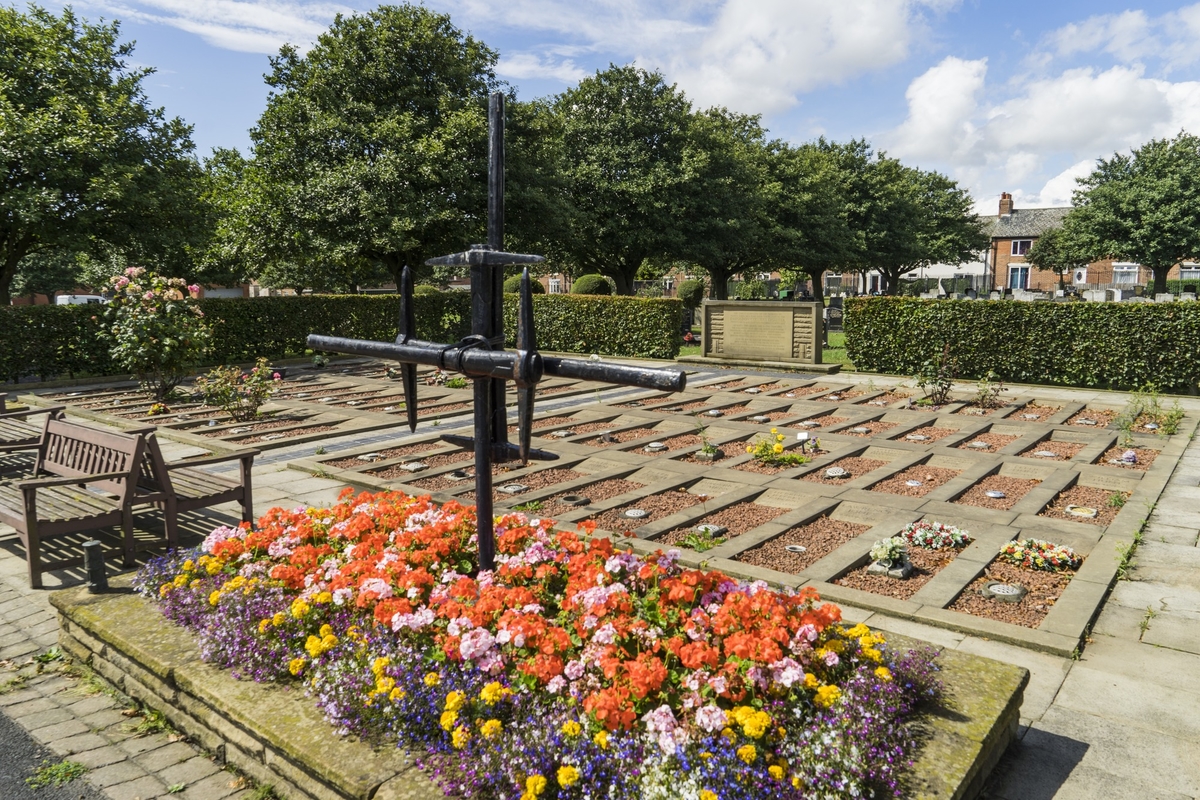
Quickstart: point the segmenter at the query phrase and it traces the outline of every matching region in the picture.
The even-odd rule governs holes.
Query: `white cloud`
[[[1081,54],[1107,53],[1123,63],[1130,64],[1160,60],[1168,71],[1195,63],[1200,57],[1194,42],[1200,34],[1200,3],[1150,17],[1142,10],[1129,10],[1116,14],[1095,15],[1079,23],[1071,23],[1047,34],[1043,41],[1044,47],[1057,57],[1069,57]]]
[[[585,77],[588,73],[576,65],[571,59],[553,60],[534,53],[516,53],[510,56],[502,56],[496,66],[496,73],[503,77],[515,79],[544,78],[551,78],[567,83],[575,83]]]
[[[1084,159],[1070,166],[1047,181],[1037,193],[1031,194],[1018,190],[1014,192],[1014,202],[1019,207],[1049,207],[1070,205],[1074,191],[1078,188],[1077,179],[1088,175],[1096,168],[1096,161],[1092,159]]]
[[[895,152],[912,157],[940,157],[968,151],[977,139],[977,128],[972,119],[975,115],[987,72],[987,59],[967,61],[953,57],[948,57],[911,82],[906,92],[909,109],[908,116],[889,139]]]

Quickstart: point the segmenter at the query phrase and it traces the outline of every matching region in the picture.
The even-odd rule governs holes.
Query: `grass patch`
[[[829,364],[841,364],[844,370],[853,369],[854,364],[847,358],[844,332],[831,332],[827,334],[828,344],[822,351],[822,363]]]
[[[62,786],[84,775],[89,769],[81,763],[66,760],[58,762],[43,761],[42,765],[36,769],[33,775],[25,780],[28,785],[36,789]]]

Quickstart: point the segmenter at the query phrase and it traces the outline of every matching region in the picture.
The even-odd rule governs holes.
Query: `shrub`
[[[735,299],[744,300],[755,300],[766,299],[768,294],[766,283],[760,280],[754,279],[739,283],[735,288],[734,293]]]
[[[513,275],[505,280],[503,286],[503,291],[508,294],[516,294],[520,292],[521,275]],[[531,276],[530,283],[531,294],[545,294],[545,289],[541,282]]]
[[[246,372],[235,366],[218,367],[196,380],[196,387],[203,395],[206,405],[219,407],[237,421],[249,420],[258,416],[258,410],[276,390],[280,375],[271,368],[266,358],[259,358],[253,368]]]
[[[208,350],[211,332],[200,308],[185,292],[198,292],[198,287],[190,287],[181,279],[161,276],[139,267],[132,267],[111,279],[114,296],[105,310],[106,327],[104,333],[114,365],[137,375],[143,388],[160,401],[164,401],[185,378],[189,366],[199,362]]]
[[[442,290],[436,286],[428,284],[419,284],[414,287],[413,291],[414,297],[419,296],[425,296],[441,294]]]
[[[913,300],[893,297],[847,299],[844,325],[848,358],[862,371],[915,375],[926,361],[937,359],[949,342],[962,378],[978,379],[992,372],[1004,381],[1134,390],[1148,383],[1156,383],[1162,391],[1180,393],[1193,392],[1200,377],[1200,303],[1033,303],[1014,301]]]
[[[685,309],[694,309],[700,306],[705,297],[706,291],[705,283],[702,280],[692,279],[682,281],[677,287],[677,298],[683,303]]]
[[[609,283],[602,275],[596,274],[590,274],[582,276],[576,280],[572,286],[571,293],[578,295],[612,295],[612,289]]]
[[[563,295],[534,296],[533,301],[538,346],[541,350],[575,353],[598,353],[617,356],[671,359],[678,354],[680,345],[678,332],[682,323],[682,304],[676,299]],[[515,346],[517,303],[508,301],[505,305],[505,331],[509,346]]]

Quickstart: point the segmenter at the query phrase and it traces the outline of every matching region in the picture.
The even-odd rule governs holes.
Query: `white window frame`
[[[1025,256],[1032,245],[1033,239],[1013,239],[1011,242],[1011,251],[1010,255],[1014,257],[1025,257]],[[1025,246],[1023,252],[1020,248],[1023,243]]]
[[[1114,285],[1131,286],[1138,284],[1140,276],[1140,265],[1132,262],[1114,262],[1113,265],[1112,281]]]
[[[1200,263],[1190,263],[1186,262],[1180,265],[1180,281],[1200,281]]]
[[[561,280],[556,277],[551,277],[548,281],[549,285],[548,289],[548,293],[553,294],[562,293],[562,287]]]
[[[1008,267],[1009,272],[1008,277],[1007,287],[1011,289],[1017,289],[1026,290],[1029,288],[1030,266],[1023,264],[1013,264]],[[1014,283],[1014,276],[1021,276],[1016,285]]]

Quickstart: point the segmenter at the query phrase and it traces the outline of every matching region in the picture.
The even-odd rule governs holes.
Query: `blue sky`
[[[994,214],[1000,191],[1013,191],[1018,207],[1067,204],[1076,176],[1087,173],[1098,158],[1183,129],[1200,133],[1200,4],[1145,2],[1133,5],[1106,0],[666,0],[426,0],[427,7],[450,14],[456,24],[501,53],[498,71],[524,99],[555,94],[612,61],[660,70],[699,106],[720,105],[762,115],[773,136],[801,143],[822,134],[837,140],[861,137],[913,165],[945,172],[970,189],[981,212]],[[219,146],[249,149],[248,131],[264,108],[268,57],[287,41],[305,49],[337,14],[370,9],[369,4],[290,0],[88,0],[73,5],[83,17],[121,20],[124,39],[136,39],[135,62],[159,70],[146,84],[152,101],[193,124],[200,156]]]

